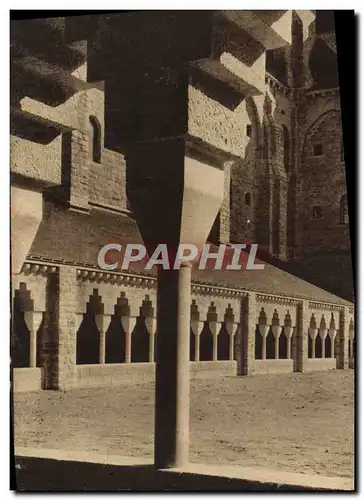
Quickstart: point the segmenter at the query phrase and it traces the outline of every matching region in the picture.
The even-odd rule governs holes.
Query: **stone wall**
[[[26,135],[13,126],[11,138],[11,172],[52,185],[60,186],[50,191],[60,195],[73,206],[88,210],[89,203],[121,211],[127,208],[125,177],[125,162],[122,155],[104,148],[104,91],[98,88],[90,88],[76,93],[64,103],[56,107],[25,97],[20,101],[20,109],[23,113],[22,122],[33,117],[44,121],[36,126],[42,131],[28,137],[34,127],[31,122],[26,127]],[[98,164],[92,160],[92,139],[93,131],[90,125],[90,117],[96,118],[100,128],[100,138],[101,160]],[[87,68],[85,63],[72,74],[85,82]]]
[[[302,207],[302,254],[309,254],[324,250],[328,251],[347,250],[350,246],[349,225],[341,223],[340,212],[340,199],[347,194],[345,174],[345,165],[341,153],[342,136],[340,111],[333,109],[321,115],[308,129],[302,152],[301,179]],[[314,217],[314,207],[319,207],[322,212],[321,216]]]

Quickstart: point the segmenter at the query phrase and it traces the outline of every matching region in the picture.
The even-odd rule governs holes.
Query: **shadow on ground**
[[[26,457],[16,457],[16,469],[17,491],[121,491],[125,490],[140,491],[161,491],[165,490],[184,491],[287,491],[328,491],[322,489],[265,482],[261,482],[223,477],[208,476],[200,474],[156,470],[152,465],[134,465],[130,466],[110,465],[42,458]]]

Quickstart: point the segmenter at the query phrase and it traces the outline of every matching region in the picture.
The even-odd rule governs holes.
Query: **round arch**
[[[328,110],[323,113],[317,118],[314,121],[310,123],[306,130],[304,138],[301,149],[301,155],[300,153],[301,160],[305,157],[305,150],[307,143],[311,138],[318,130],[318,129],[328,118],[336,116],[341,117],[339,109],[332,109]]]

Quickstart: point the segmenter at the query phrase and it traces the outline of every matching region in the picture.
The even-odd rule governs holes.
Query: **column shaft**
[[[200,361],[200,332],[197,332],[199,333],[195,335],[195,360],[196,362]]]
[[[106,351],[106,332],[103,330],[102,330],[98,333],[100,333],[100,337],[99,356],[99,363],[101,364],[105,364],[105,359],[106,359],[105,355]]]
[[[214,329],[213,333],[212,331],[213,343],[213,361],[217,361],[218,359],[218,328],[217,325]]]
[[[36,368],[37,348],[37,329],[33,328],[34,329],[31,329],[29,333],[30,335],[30,367],[34,368],[35,366]]]
[[[183,264],[180,270],[167,270],[159,269],[157,299],[157,328],[158,334],[156,368],[155,409],[155,444],[154,455],[156,468],[166,468],[183,466],[188,463],[189,441],[189,352],[190,330],[191,278],[191,267]]]
[[[265,335],[263,336],[262,337],[262,360],[266,360],[266,342],[267,336]]]
[[[335,337],[333,336],[329,338],[331,338],[331,348],[330,357],[333,358],[335,357]]]
[[[288,337],[287,338],[287,359],[291,359],[291,336],[290,336]]]
[[[275,358],[276,360],[279,359],[279,336],[275,337],[274,342],[275,340]]]
[[[155,334],[154,332],[150,332],[149,337],[149,362],[154,362],[154,358],[155,342]]]
[[[130,328],[128,328],[125,332],[125,363],[131,363],[131,333],[132,333]]]

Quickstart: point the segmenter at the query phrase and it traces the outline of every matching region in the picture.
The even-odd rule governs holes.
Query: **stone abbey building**
[[[256,242],[266,269],[252,272],[192,270],[191,297],[189,305],[191,375],[249,374],[317,370],[353,367],[354,339],[354,306],[344,156],[333,14],[329,11],[271,11],[146,11],[11,21],[11,137],[12,315],[11,351],[15,390],[62,389],[113,384],[126,379],[143,380],[153,378],[158,341],[156,275],[136,268],[127,272],[101,270],[96,263],[99,249],[110,242],[131,243],[171,241],[199,231],[213,244]],[[222,197],[217,194],[220,176]]]

